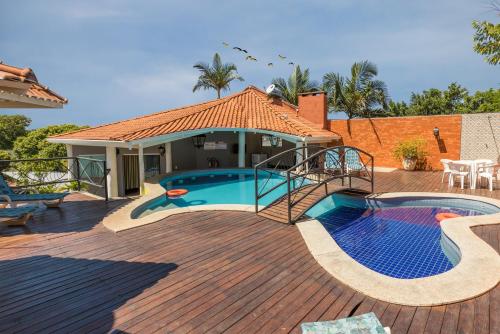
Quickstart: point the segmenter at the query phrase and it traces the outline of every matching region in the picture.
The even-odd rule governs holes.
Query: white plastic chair
[[[461,189],[464,189],[464,184],[465,178],[469,176],[470,172],[470,166],[465,164],[461,164],[455,163],[453,161],[449,163],[450,172],[449,179],[449,187],[453,187],[455,182],[455,177],[460,177],[461,187]]]
[[[500,170],[500,165],[496,164],[485,164],[487,165],[482,165],[478,170],[478,177],[481,185],[483,178],[487,179],[488,183],[488,187],[490,191],[493,191],[493,183],[497,176]]]
[[[443,167],[442,181],[441,181],[443,184],[445,176],[450,174],[450,168],[449,164],[453,161],[449,159],[441,159],[440,162],[442,163]]]

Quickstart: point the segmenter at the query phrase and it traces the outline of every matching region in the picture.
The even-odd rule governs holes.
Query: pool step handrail
[[[314,153],[304,157],[304,159],[297,159],[296,163],[285,170],[281,170],[280,174],[286,177],[284,181],[264,191],[260,192],[259,185],[259,170],[263,170],[261,166],[266,166],[266,161],[273,161],[273,156],[255,167],[255,213],[259,212],[258,200],[268,194],[285,184],[287,185],[287,189],[286,194],[266,207],[267,208],[285,200],[287,201],[287,220],[290,225],[296,222],[310,207],[307,206],[294,217],[292,215],[292,210],[301,202],[313,194],[316,198],[313,204],[330,195],[335,191],[346,190],[352,190],[369,192],[373,193],[374,189],[374,157],[367,152],[352,146],[337,146],[328,148],[321,148]],[[352,182],[353,179],[358,179],[370,183],[369,191],[353,187]],[[331,193],[328,184],[337,179],[341,179],[341,186],[336,188]],[[302,148],[296,148],[279,153],[276,157],[288,154]],[[325,192],[319,196],[316,192],[319,187],[324,187]],[[300,190],[305,189],[305,186],[309,187],[304,194]]]

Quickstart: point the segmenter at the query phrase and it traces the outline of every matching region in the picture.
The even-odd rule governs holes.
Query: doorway
[[[136,195],[140,192],[139,169],[139,160],[137,154],[127,154],[123,156],[123,165],[124,185],[124,189],[125,195]],[[160,154],[144,154],[144,166],[145,178],[149,178],[154,176],[160,174]]]
[[[138,155],[124,155],[123,158],[124,185],[124,189],[125,195],[135,195],[139,193],[139,164]]]

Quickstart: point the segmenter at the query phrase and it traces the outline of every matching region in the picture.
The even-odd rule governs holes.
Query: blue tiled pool
[[[403,279],[407,279],[431,276],[448,271],[456,265],[459,260],[459,254],[443,251],[450,246],[443,243],[440,226],[434,216],[441,212],[453,212],[464,216],[477,215],[498,212],[498,208],[482,202],[470,201],[465,205],[462,200],[444,199],[430,199],[389,202],[374,202],[361,205],[359,201],[351,201],[345,196],[339,195],[334,208],[315,215],[339,246],[350,256],[363,265],[379,273],[392,277]],[[466,207],[465,210],[456,206]],[[407,206],[410,202],[413,206]],[[476,205],[476,210],[472,209]]]
[[[182,207],[201,205],[220,204],[234,204],[251,205],[255,203],[255,182],[253,169],[225,169],[221,170],[210,170],[187,172],[165,178],[159,183],[166,189],[183,188],[190,192],[181,198],[175,199],[170,199],[165,196],[160,196],[133,211],[133,218],[139,218],[158,211]],[[271,174],[267,173],[263,173],[259,179],[259,189],[263,192],[283,182],[284,177],[276,173]],[[259,200],[259,205],[265,205],[270,203],[286,193],[286,185],[282,185],[272,192]]]

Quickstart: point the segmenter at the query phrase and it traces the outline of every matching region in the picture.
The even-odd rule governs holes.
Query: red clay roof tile
[[[1,63],[0,64],[0,80],[14,81],[31,84],[26,91],[21,94],[30,97],[45,100],[62,104],[66,104],[68,100],[38,82],[37,78],[32,69],[28,68],[21,68]],[[2,90],[1,85],[0,86],[0,90]]]
[[[320,128],[304,118],[297,115],[296,107],[281,101],[277,102],[268,98],[266,93],[250,85],[241,92],[219,99],[185,107],[164,111],[153,114],[64,134],[51,137],[59,139],[132,141],[185,131],[215,128],[243,128],[272,131],[302,137],[329,137],[333,139],[338,138],[334,133]]]

